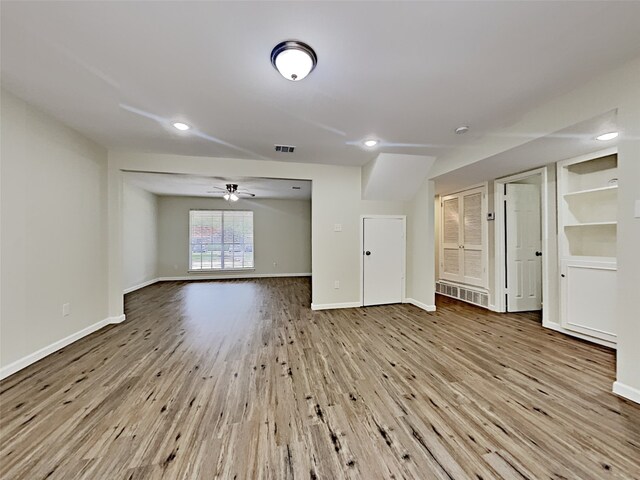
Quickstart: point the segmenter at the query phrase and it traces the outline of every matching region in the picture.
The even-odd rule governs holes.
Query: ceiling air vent
[[[293,153],[295,148],[295,146],[285,145],[275,145],[275,148],[276,152],[285,153]]]

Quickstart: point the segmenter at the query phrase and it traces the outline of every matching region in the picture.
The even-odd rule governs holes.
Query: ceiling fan
[[[236,202],[241,196],[254,197],[256,195],[246,190],[238,190],[238,184],[233,184],[229,183],[231,184],[226,184],[225,188],[219,187],[214,187],[215,190],[206,192],[209,193],[219,193],[224,192],[223,197],[226,201],[232,202]]]

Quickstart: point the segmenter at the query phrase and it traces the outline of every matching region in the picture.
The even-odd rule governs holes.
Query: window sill
[[[209,274],[214,273],[218,273],[222,274],[227,273],[248,272],[255,271],[255,268],[241,268],[237,269],[207,269],[189,270],[186,272],[191,273],[205,273]]]

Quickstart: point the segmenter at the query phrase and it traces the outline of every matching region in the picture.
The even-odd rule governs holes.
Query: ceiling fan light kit
[[[229,183],[225,185],[225,188],[217,187],[213,187],[225,193],[221,197],[226,201],[230,202],[235,202],[239,200],[243,194],[249,197],[255,197],[255,194],[245,190],[238,190],[238,184]],[[209,191],[206,193],[217,193],[219,192],[213,191]]]

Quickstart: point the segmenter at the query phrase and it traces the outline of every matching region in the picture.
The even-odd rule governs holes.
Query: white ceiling
[[[107,147],[138,151],[356,165],[363,165],[381,152],[438,156],[448,149],[461,146],[512,122],[539,103],[570,90],[591,77],[640,55],[640,2],[77,2],[1,2],[1,73],[3,86]],[[290,38],[304,40],[316,50],[319,64],[309,77],[297,83],[284,80],[272,67],[268,58],[273,45]],[[370,134],[383,140],[378,151],[360,149],[359,142]],[[194,126],[196,130],[182,135],[167,124],[178,119]],[[296,145],[295,154],[275,154],[274,143]],[[454,136],[453,129],[462,124],[472,125],[470,134]]]
[[[617,146],[618,139],[603,142],[596,140],[596,136],[604,132],[617,131],[617,112],[611,111],[569,127],[549,135],[538,138],[522,145],[435,178],[436,194],[447,194],[462,190],[472,185],[522,172],[584,154]]]
[[[238,184],[238,191],[247,191],[254,194],[256,200],[261,199],[311,199],[311,188],[312,182],[307,180],[298,180],[246,177],[237,177],[231,178],[196,176],[190,175],[146,172],[134,172],[128,171],[123,174],[126,182],[155,194],[160,195],[190,196],[203,197],[222,197],[225,192],[223,190],[228,183]],[[294,190],[293,187],[300,187]]]

